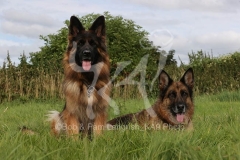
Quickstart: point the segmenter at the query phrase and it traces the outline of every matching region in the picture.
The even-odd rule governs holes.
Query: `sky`
[[[18,64],[18,59],[23,52],[28,56],[30,52],[40,51],[40,47],[44,45],[43,41],[39,39],[39,35],[46,35],[55,33],[64,26],[64,21],[68,19],[73,15],[83,16],[92,13],[97,13],[102,14],[107,11],[114,16],[121,16],[126,19],[131,19],[138,25],[142,26],[149,34],[148,38],[153,41],[155,45],[161,46],[163,50],[169,51],[171,48],[176,51],[174,58],[188,64],[188,53],[195,52],[201,50],[216,57],[239,51],[240,53],[240,0],[160,0],[87,0],[83,1],[77,0],[16,0],[0,0],[0,67],[5,59],[9,51],[12,61]]]

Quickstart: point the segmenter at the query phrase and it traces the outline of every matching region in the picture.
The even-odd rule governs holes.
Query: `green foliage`
[[[233,91],[236,90],[240,89],[240,82],[239,84],[240,76],[240,70],[239,72],[240,64],[239,62],[240,58],[240,53],[238,52],[220,57],[219,58],[215,58],[205,54],[204,55],[202,51],[199,51],[199,52],[195,54],[189,55],[190,63],[189,65],[193,67],[195,75],[195,81],[196,81],[195,85],[195,89],[200,93],[209,93],[207,94],[221,92],[227,90]]]
[[[0,69],[0,103],[6,101],[11,101],[17,99],[29,99],[33,98],[38,99],[52,98],[57,97],[59,98],[62,97],[62,92],[61,87],[63,74],[61,72],[57,72],[50,74],[46,73],[43,69],[39,68],[35,68],[34,66],[27,63],[27,58],[24,53],[20,56],[20,64],[16,67],[12,62],[9,54],[8,52],[7,61],[3,63],[3,68]]]
[[[177,63],[176,59],[174,59],[175,50],[170,50],[167,55],[166,61],[166,65],[168,66],[171,65],[175,65],[176,67]]]

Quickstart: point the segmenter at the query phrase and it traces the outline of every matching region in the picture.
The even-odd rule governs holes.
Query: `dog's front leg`
[[[104,128],[106,124],[106,120],[107,116],[106,113],[98,113],[96,116],[95,121],[94,119],[94,123],[93,130],[94,136],[98,136],[98,135],[102,134]]]

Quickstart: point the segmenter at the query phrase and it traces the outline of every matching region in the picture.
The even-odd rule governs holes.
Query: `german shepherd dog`
[[[65,78],[63,84],[63,90],[66,101],[64,109],[60,113],[56,111],[50,111],[49,120],[51,123],[51,129],[52,133],[58,136],[60,133],[64,133],[69,136],[81,133],[84,136],[98,135],[102,133],[105,125],[107,116],[106,111],[108,104],[111,86],[110,79],[110,68],[109,57],[106,49],[105,20],[104,16],[101,16],[96,19],[87,31],[77,17],[73,16],[70,19],[68,39],[68,47],[63,59],[64,67],[64,72]]]
[[[159,78],[159,86],[160,94],[156,102],[151,108],[145,109],[139,112],[125,115],[111,120],[108,122],[108,126],[113,127],[113,125],[127,125],[130,123],[134,123],[139,125],[147,129],[193,129],[192,119],[194,112],[193,95],[194,77],[192,68],[189,68],[184,74],[182,78],[178,81],[174,82],[164,70],[160,73]],[[150,113],[153,112],[154,114]]]

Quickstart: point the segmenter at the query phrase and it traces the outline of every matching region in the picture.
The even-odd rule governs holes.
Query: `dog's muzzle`
[[[180,104],[176,106],[177,109],[177,113],[185,113],[185,108],[186,108],[184,104]]]
[[[82,59],[86,61],[91,61],[91,51],[89,50],[84,50],[83,53],[83,58]]]
[[[185,104],[176,104],[178,105],[174,106],[173,111],[176,115],[176,120],[181,123],[185,120],[184,119],[186,108]]]

